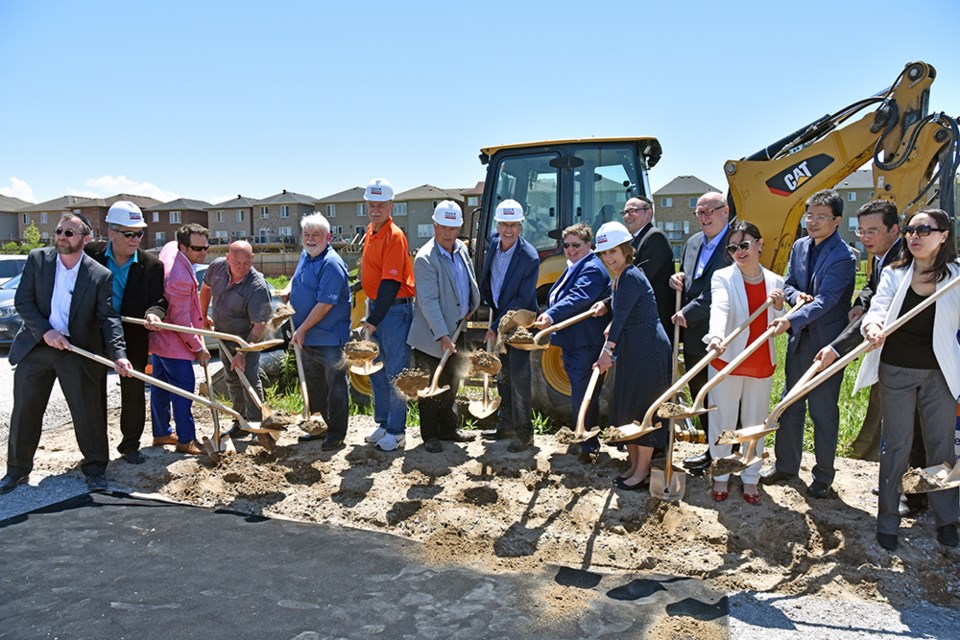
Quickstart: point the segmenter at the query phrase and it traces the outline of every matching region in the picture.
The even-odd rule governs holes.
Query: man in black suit
[[[653,225],[654,205],[647,197],[641,195],[628,199],[622,212],[624,224],[633,237],[631,242],[634,249],[634,264],[643,271],[654,291],[659,317],[669,340],[673,341],[673,334],[671,318],[675,312],[675,297],[670,286],[670,278],[675,273],[673,252],[666,236],[663,231]]]
[[[707,192],[699,198],[695,211],[701,230],[689,238],[681,253],[681,271],[671,276],[670,285],[673,289],[682,291],[682,309],[672,317],[672,322],[682,328],[681,336],[685,368],[689,369],[706,356],[706,346],[703,341],[708,329],[711,300],[711,279],[716,270],[726,265],[726,244],[729,233],[729,208],[723,194],[716,192]],[[702,454],[685,459],[682,463],[693,471],[703,472],[712,460],[708,450]],[[691,397],[695,397],[707,381],[707,372],[705,368],[689,382]],[[707,432],[708,418],[706,413],[700,417],[701,427]]]
[[[70,351],[73,345],[102,355],[105,343],[110,356],[116,361],[116,373],[126,376],[132,364],[127,360],[120,319],[112,305],[112,277],[110,271],[84,254],[83,247],[90,241],[91,227],[84,217],[68,213],[63,215],[56,230],[56,246],[32,250],[28,256],[15,297],[15,306],[23,321],[9,352],[9,362],[16,366],[14,377],[14,402],[8,446],[7,473],[0,482],[0,493],[6,493],[27,482],[41,434],[43,416],[54,382],[58,380],[70,410],[79,447],[83,455],[81,466],[90,490],[106,490],[107,484],[104,473],[109,459],[105,418],[98,397],[105,373],[103,366]]]
[[[91,242],[84,251],[96,261],[109,269],[113,275],[113,307],[120,315],[159,321],[165,316],[166,301],[164,297],[164,268],[156,257],[141,250],[140,245],[147,225],[138,206],[130,201],[118,201],[109,208],[106,218],[109,242]],[[144,462],[139,446],[146,419],[145,385],[141,380],[131,377],[120,377],[121,405],[120,425],[122,438],[117,448],[122,457],[129,463],[140,464]],[[148,330],[142,326],[128,323],[123,325],[127,356],[135,369],[142,371],[146,368],[148,357]],[[101,391],[101,403],[106,417],[107,392],[105,384]]]

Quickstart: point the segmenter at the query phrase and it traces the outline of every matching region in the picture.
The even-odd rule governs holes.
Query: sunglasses
[[[120,233],[126,238],[130,239],[135,238],[143,238],[144,233],[141,229],[137,231],[118,231],[115,233]]]
[[[915,226],[905,226],[903,229],[903,234],[905,237],[915,233],[920,237],[928,237],[933,231],[945,231],[947,230],[932,227],[926,224]]]
[[[752,240],[745,240],[737,244],[731,244],[726,246],[726,250],[729,255],[733,255],[739,251],[749,251],[754,241]]]
[[[578,249],[582,247],[584,245],[581,243],[574,242],[570,243],[563,243],[563,248],[566,249],[573,247],[573,248]]]
[[[188,246],[192,251],[199,252],[207,251],[209,249],[209,245],[197,246],[192,245],[188,245]]]
[[[81,235],[81,233],[70,229],[65,229],[58,227],[55,231],[55,235],[60,236],[62,235],[68,238],[72,238],[76,235]]]

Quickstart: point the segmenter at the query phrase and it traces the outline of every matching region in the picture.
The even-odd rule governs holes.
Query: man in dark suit
[[[91,242],[85,249],[86,253],[96,261],[110,270],[113,276],[113,307],[120,315],[159,321],[165,316],[164,279],[163,266],[156,257],[139,249],[147,225],[138,206],[130,201],[118,201],[109,208],[106,218],[109,242]],[[121,407],[120,425],[122,437],[117,449],[126,461],[133,464],[143,464],[144,458],[139,449],[140,439],[144,430],[146,414],[145,386],[143,381],[132,377],[120,377]],[[146,368],[149,350],[147,329],[139,325],[124,324],[123,329],[127,356],[135,369],[142,371]],[[107,392],[104,384],[101,395],[103,409],[106,413]]]
[[[785,294],[792,307],[804,298],[808,303],[788,317],[777,318],[771,325],[777,329],[776,333],[789,332],[785,369],[785,394],[789,392],[813,362],[818,352],[838,337],[847,324],[856,271],[856,258],[838,233],[843,211],[843,200],[835,190],[822,190],[807,199],[805,219],[808,236],[795,241],[790,255],[785,282]],[[817,498],[827,498],[834,476],[834,464],[838,435],[839,411],[838,401],[843,372],[839,372],[784,411],[776,437],[776,465],[762,472],[760,481],[770,484],[797,477],[801,461],[803,435],[807,403],[814,426],[816,464],[813,470],[813,481],[807,490],[808,495]]]
[[[656,300],[659,318],[668,337],[672,343],[673,335],[671,318],[675,312],[675,297],[670,286],[670,278],[675,272],[673,251],[664,232],[653,225],[654,205],[647,197],[641,195],[627,200],[622,212],[624,224],[633,237],[631,243],[634,249],[634,264],[643,271],[652,286]]]
[[[729,232],[729,208],[723,194],[716,192],[707,192],[698,199],[695,212],[702,231],[691,236],[685,244],[681,254],[681,271],[671,276],[670,285],[672,289],[682,291],[682,309],[672,316],[672,323],[680,325],[685,367],[689,369],[706,356],[706,346],[703,339],[708,330],[711,300],[711,279],[716,270],[726,265],[726,245]],[[712,461],[707,449],[702,455],[686,458],[682,463],[693,471],[702,473]],[[689,382],[691,397],[695,397],[708,380],[705,369]],[[708,418],[706,414],[700,416],[701,427],[707,432]]]
[[[7,473],[0,482],[0,493],[5,493],[28,481],[41,433],[43,416],[54,382],[58,381],[70,409],[77,441],[83,456],[81,467],[90,490],[106,490],[107,484],[104,473],[109,459],[106,424],[99,398],[105,370],[102,366],[71,351],[73,345],[102,355],[105,343],[119,374],[126,376],[131,366],[127,359],[120,320],[112,305],[112,277],[109,271],[84,254],[83,248],[90,240],[91,227],[84,217],[68,213],[63,215],[56,230],[56,246],[31,250],[16,292],[15,306],[24,321],[9,351],[9,362],[17,367],[14,374],[14,402],[8,446]]]
[[[493,235],[484,260],[480,288],[482,298],[494,311],[492,323],[485,336],[487,342],[497,340],[496,330],[506,311],[524,309],[536,312],[538,308],[536,290],[539,268],[539,257],[533,246],[521,237],[524,216],[522,206],[514,200],[504,200],[497,207],[494,218],[497,223],[497,233]],[[513,437],[507,449],[512,452],[527,450],[533,443],[532,406],[532,392],[530,352],[506,346],[506,352],[500,357],[502,366],[498,379],[498,388],[501,400],[496,431],[483,433],[485,437],[499,439]]]

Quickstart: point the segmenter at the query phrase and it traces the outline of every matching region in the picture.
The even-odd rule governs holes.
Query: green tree
[[[27,253],[34,248],[41,247],[41,234],[33,222],[32,222],[24,229],[23,238],[23,243],[21,247],[21,253]]]

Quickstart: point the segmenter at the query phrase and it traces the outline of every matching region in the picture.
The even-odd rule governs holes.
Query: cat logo
[[[826,154],[819,154],[797,163],[785,169],[765,182],[771,193],[785,197],[789,196],[810,179],[817,175],[834,162],[834,158]]]

